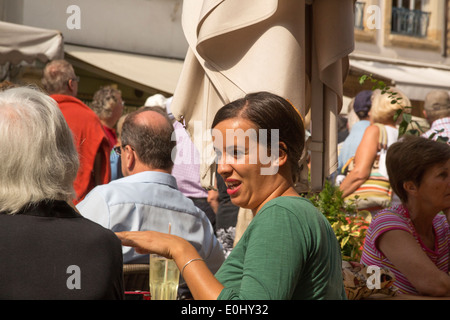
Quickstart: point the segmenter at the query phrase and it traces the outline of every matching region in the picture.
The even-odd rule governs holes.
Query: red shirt
[[[117,143],[117,136],[115,130],[104,125],[103,124],[103,128],[105,132],[107,137],[110,144],[110,148],[112,149]]]
[[[75,145],[79,154],[80,166],[77,176],[74,182],[74,188],[76,193],[76,197],[73,202],[77,204],[96,186],[93,173],[95,157],[99,151],[102,156],[102,163],[101,176],[102,184],[108,183],[111,177],[109,156],[110,150],[109,142],[102,125],[97,115],[87,106],[81,101],[74,97],[66,95],[55,94],[51,96],[58,104],[73,134]]]

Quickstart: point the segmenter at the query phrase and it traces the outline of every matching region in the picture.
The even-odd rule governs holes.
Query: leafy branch
[[[371,75],[364,75],[359,78],[360,85],[362,85],[367,81],[373,82],[372,91],[377,89],[381,90],[381,94],[390,94],[388,96],[391,100],[391,104],[399,104],[401,108],[397,110],[394,116],[394,120],[396,123],[401,115],[402,119],[399,125],[399,137],[405,134],[408,134],[420,136],[424,130],[417,121],[413,120],[411,112],[407,112],[405,111],[412,108],[412,106],[402,106],[401,103],[402,97],[397,96],[397,92],[391,91],[389,86],[386,85],[382,80],[378,80]],[[429,136],[429,139],[433,139],[437,134],[436,141],[441,142],[448,143],[449,137],[442,136],[438,134],[445,132],[443,128],[442,130],[437,130]],[[411,124],[411,129],[408,130],[408,128]]]
[[[368,75],[364,75],[359,78],[360,85],[362,85],[367,81],[373,82],[372,91],[379,89],[381,92],[381,94],[388,94],[388,98],[391,99],[391,104],[398,104],[400,107],[396,112],[394,116],[394,120],[396,123],[401,116],[401,120],[399,124],[399,137],[405,134],[410,134],[419,136],[424,130],[417,121],[413,120],[411,112],[412,106],[403,106],[402,103],[403,98],[396,93],[398,92],[392,91],[390,87],[386,85],[384,81],[373,78],[372,74]],[[407,130],[411,125],[412,129]]]
[[[438,135],[436,138],[436,141],[446,143],[448,143],[449,137],[439,135],[437,134],[444,133],[445,130],[443,129],[439,129],[441,130],[435,130],[429,137],[429,139],[434,139],[435,136]]]

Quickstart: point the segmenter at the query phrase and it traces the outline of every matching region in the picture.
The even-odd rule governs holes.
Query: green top
[[[215,276],[225,287],[217,298],[221,300],[239,299],[246,300],[333,299],[346,299],[341,270],[342,264],[340,248],[333,230],[325,217],[306,198],[290,197],[277,197],[265,204],[252,221],[236,246],[218,271]]]

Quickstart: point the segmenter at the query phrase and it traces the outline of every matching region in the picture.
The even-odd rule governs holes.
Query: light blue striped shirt
[[[169,224],[171,224],[171,234],[179,236],[187,240],[194,246],[214,274],[225,260],[222,247],[215,236],[213,228],[205,213],[196,207],[190,199],[185,196],[178,190],[175,178],[171,175],[166,173],[150,171],[145,171],[113,181],[106,185],[100,185],[93,189],[76,207],[83,216],[115,232],[126,231],[140,231],[149,230],[167,233]],[[148,255],[137,254],[133,248],[123,246],[123,253],[124,263],[149,263]]]

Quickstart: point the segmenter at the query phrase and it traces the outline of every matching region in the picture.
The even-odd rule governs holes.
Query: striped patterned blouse
[[[408,210],[402,205],[398,205],[387,209],[382,210],[374,216],[370,225],[367,231],[361,262],[367,266],[372,265],[389,268],[394,274],[396,278],[394,285],[398,288],[399,293],[418,295],[417,291],[408,280],[383,254],[376,246],[377,238],[385,232],[392,230],[403,230],[412,234],[424,251],[437,267],[445,273],[449,273],[449,254],[450,236],[449,225],[445,216],[439,213],[433,220],[433,225],[436,236],[434,250],[431,250],[424,245],[416,232],[413,224],[409,216]]]

